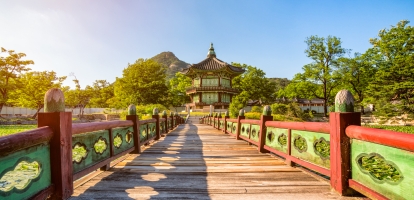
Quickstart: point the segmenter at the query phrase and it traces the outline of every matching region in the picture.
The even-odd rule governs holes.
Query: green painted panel
[[[329,156],[321,156],[320,144],[324,142],[324,141],[329,144],[330,136],[329,134],[319,133],[315,132],[305,131],[292,130],[291,149],[291,155],[319,166],[330,169],[330,160]],[[329,152],[329,145],[328,145],[326,145],[327,149],[325,147],[324,152]],[[318,148],[314,147],[317,146]]]
[[[351,163],[352,179],[385,196],[391,199],[412,199],[414,196],[414,190],[412,189],[414,181],[414,172],[413,168],[414,164],[414,153],[409,151],[399,149],[383,145],[352,139],[351,142]],[[372,163],[369,167],[363,165],[366,163],[361,162],[363,157],[369,158],[374,155],[378,156],[376,158],[383,157],[377,161],[373,167]]]
[[[242,122],[241,126],[240,135],[245,137],[248,138],[249,138],[250,130],[250,124],[243,124]]]
[[[224,125],[223,127],[224,123],[224,120],[219,120],[219,129],[224,129]]]
[[[149,124],[141,124],[139,127],[140,135],[139,133],[140,137],[140,142],[143,142],[147,140],[148,136],[148,130],[147,125]]]
[[[72,147],[73,169],[73,173],[76,173],[88,167],[105,159],[110,157],[109,138],[109,130],[100,130],[102,131],[97,131],[78,134],[72,136]]]
[[[237,129],[238,123],[233,122],[232,125],[231,133],[236,134],[237,132],[236,133]]]
[[[226,130],[230,132],[231,132],[232,128],[232,126],[233,122],[226,121],[228,122],[226,122],[227,125],[227,129]]]
[[[51,185],[51,177],[50,154],[50,146],[46,143],[44,143],[21,150],[0,158],[0,199],[8,199],[12,200],[17,199],[27,199],[35,194]]]
[[[250,133],[250,139],[254,141],[259,142],[260,126],[258,125],[253,125],[252,123]]]
[[[151,138],[155,136],[156,136],[156,123],[148,123],[148,126],[149,138]]]
[[[114,147],[113,145],[114,153],[115,155],[124,151],[134,146],[134,140],[133,138],[135,134],[134,133],[133,127],[124,127],[120,128],[116,128],[112,129],[112,135],[114,138]],[[122,141],[120,146],[115,145],[115,138],[121,138]]]
[[[266,130],[266,140],[265,144],[271,148],[272,148],[278,151],[283,152],[287,154],[288,153],[287,148],[287,142],[288,130],[286,129],[275,128],[271,127],[267,127]]]

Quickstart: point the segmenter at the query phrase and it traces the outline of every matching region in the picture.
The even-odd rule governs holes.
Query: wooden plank
[[[132,155],[120,162],[108,171],[103,172],[77,188],[71,199],[152,199],[275,199],[338,199],[339,195],[331,193],[329,182],[318,179],[296,168],[285,165],[284,161],[269,154],[259,153],[257,147],[247,145],[246,141],[238,140],[208,125],[181,124],[165,137],[144,147],[141,154]]]

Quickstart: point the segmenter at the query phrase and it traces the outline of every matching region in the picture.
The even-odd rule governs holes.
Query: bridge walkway
[[[129,154],[125,159],[108,170],[77,186],[71,199],[221,199],[313,199],[355,199],[342,197],[331,191],[329,183],[325,180],[300,169],[285,165],[281,159],[269,154],[262,154],[258,152],[256,147],[228,135],[209,126],[197,123],[196,118],[191,118],[188,123],[179,126],[165,137],[145,147],[142,154]]]

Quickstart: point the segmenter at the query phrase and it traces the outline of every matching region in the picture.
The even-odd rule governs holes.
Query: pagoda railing
[[[204,91],[223,91],[231,93],[237,93],[239,92],[238,89],[228,87],[218,86],[209,86],[195,87],[193,86],[188,88],[187,87],[186,92],[187,94],[199,92]]]

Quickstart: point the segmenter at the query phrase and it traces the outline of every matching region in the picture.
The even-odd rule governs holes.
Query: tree
[[[341,82],[345,88],[350,89],[353,94],[355,99],[355,103],[360,105],[361,109],[361,113],[364,114],[364,106],[363,101],[366,96],[367,90],[368,85],[372,82],[375,76],[376,70],[375,65],[373,61],[377,60],[377,54],[374,49],[369,49],[363,54],[355,53],[353,58],[347,58],[343,57],[338,59],[339,63],[339,67],[336,72],[340,78]]]
[[[274,101],[274,96],[276,85],[276,83],[271,81],[265,77],[266,73],[262,70],[258,68],[249,65],[236,63],[232,63],[232,65],[246,69],[244,73],[232,79],[232,86],[242,92],[246,92],[244,93],[245,98],[256,100],[261,100],[261,102],[265,104]]]
[[[114,92],[118,102],[121,102],[116,107],[124,108],[131,104],[139,105],[152,104],[160,103],[161,104],[165,103],[167,97],[168,91],[167,86],[165,82],[166,75],[165,74],[165,67],[161,64],[149,59],[138,59],[134,64],[128,64],[128,67],[123,70],[123,76],[116,79],[114,87]]]
[[[17,53],[13,50],[7,50],[1,47],[1,53],[7,52],[9,56],[5,57],[1,56],[0,59],[0,112],[5,104],[9,98],[9,92],[17,88],[19,85],[15,84],[19,74],[23,72],[31,70],[31,69],[25,66],[35,63],[31,60],[23,60],[21,59],[27,55],[23,53]]]
[[[378,38],[370,39],[370,43],[373,45],[373,49],[379,52],[380,58],[377,62],[378,70],[375,74],[375,79],[368,85],[368,92],[370,96],[370,102],[377,104],[378,113],[389,118],[406,114],[412,116],[414,115],[414,27],[408,25],[409,21],[404,20],[399,22],[398,22],[396,26],[392,26],[391,29],[384,29],[379,31]]]
[[[72,90],[69,90],[65,91],[65,105],[72,108],[72,112],[74,108],[79,108],[79,117],[81,118],[83,117],[84,109],[90,101],[90,100],[92,96],[92,89],[91,87],[87,85],[84,90],[81,88],[80,83],[76,76],[72,73],[69,75],[74,77],[73,81],[74,81],[76,89]]]
[[[171,106],[179,106],[185,103],[190,101],[190,97],[186,95],[186,89],[191,86],[191,84],[192,80],[190,78],[179,72],[177,72],[173,78],[169,80],[168,100],[168,104]]]
[[[90,89],[91,97],[88,105],[91,107],[103,108],[107,108],[111,106],[109,106],[110,101],[107,101],[114,97],[114,84],[109,83],[105,80],[97,80],[93,83],[92,87],[88,87],[89,91]]]
[[[291,84],[295,84],[299,83],[303,86],[309,87],[311,95],[308,96],[308,98],[313,97],[323,99],[325,103],[324,108],[324,113],[327,117],[327,104],[332,103],[335,93],[335,88],[340,84],[337,80],[340,78],[333,73],[334,68],[338,66],[338,58],[344,55],[347,50],[341,47],[341,39],[333,36],[328,36],[327,38],[315,36],[312,36],[307,38],[305,42],[308,46],[305,52],[307,56],[313,60],[313,62],[304,66],[302,69],[305,71],[302,73],[296,74]],[[306,84],[301,83],[306,81]]]
[[[61,88],[62,83],[66,78],[66,76],[58,77],[54,71],[44,71],[42,72],[34,71],[32,72],[28,72],[21,75],[17,81],[18,84],[22,86],[10,92],[10,98],[8,102],[14,105],[24,107],[30,108],[37,109],[37,112],[31,117],[35,119],[38,113],[44,106],[44,98],[45,94],[49,89],[54,88]]]

